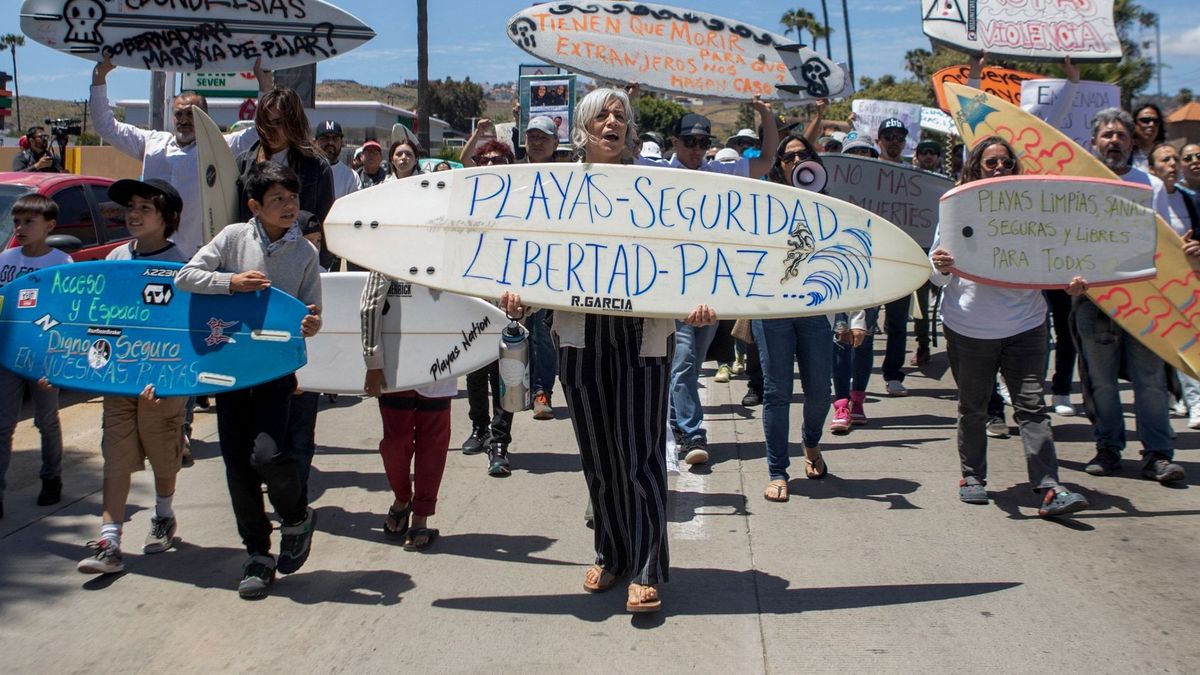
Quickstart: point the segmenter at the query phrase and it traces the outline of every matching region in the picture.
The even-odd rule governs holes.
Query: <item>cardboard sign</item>
[[[918,169],[908,164],[895,163],[854,155],[831,154],[821,156],[829,177],[825,192],[831,196],[861,207],[878,215],[897,225],[922,248],[929,249],[937,223],[939,199],[954,186],[948,177]]]
[[[1114,0],[922,0],[924,33],[933,41],[976,54],[985,51],[995,56],[1034,60],[1060,61],[1068,55],[1076,62],[1120,61],[1122,51],[1114,20]]]
[[[1091,148],[1091,121],[1097,111],[1121,105],[1120,88],[1113,84],[1090,81],[1082,81],[1078,83],[1071,101],[1061,101],[1061,94],[1068,83],[1066,79],[1045,79],[1026,80],[1022,83],[1021,100],[1022,109],[1051,124],[1085,148]],[[1063,106],[1067,107],[1066,111],[1061,110]]]
[[[1028,72],[990,66],[982,68],[980,89],[1019,107],[1021,100],[1021,86],[1024,81],[1042,77]],[[963,85],[968,85],[970,67],[966,64],[944,68],[935,72],[931,77],[938,106],[943,111],[949,111],[943,84],[947,82]]]
[[[955,256],[955,268],[960,275],[981,283],[1020,288],[1064,288],[1076,275],[1086,278],[1091,287],[1150,278],[1155,275],[1155,211],[1141,204],[1151,201],[1150,187],[1117,180],[1040,176],[1017,176],[969,182],[943,195],[940,206],[940,245]]]
[[[845,76],[836,63],[789,38],[729,18],[659,4],[622,2],[558,2],[535,5],[510,17],[507,34],[518,47],[541,60],[561,66],[571,72],[620,83],[637,82],[644,89],[731,100],[748,100],[757,95],[765,99],[815,100],[843,90]]]
[[[949,136],[958,136],[957,128],[952,118],[945,112],[937,108],[922,107],[920,125],[923,130]]]
[[[898,118],[903,121],[908,131],[904,154],[909,155],[914,153],[920,138],[921,106],[917,104],[867,99],[857,99],[852,102],[852,109],[855,114],[854,128],[861,134],[869,136],[878,143],[878,127],[887,118]]]

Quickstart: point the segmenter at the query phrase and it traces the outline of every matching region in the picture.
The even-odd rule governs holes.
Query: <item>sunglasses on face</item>
[[[928,149],[918,151],[918,155],[939,155],[938,151],[929,149]]]
[[[1186,163],[1190,163],[1194,161],[1200,160],[1200,153],[1194,153],[1192,154],[1184,155],[1181,157],[1182,161]]]
[[[1141,124],[1155,124],[1159,123],[1159,118],[1155,117],[1139,117],[1136,121]]]
[[[888,133],[880,136],[880,140],[888,142],[894,142],[903,141],[907,138],[904,134],[896,133]]]
[[[685,148],[691,149],[699,147],[704,149],[708,149],[712,143],[711,137],[703,136],[688,136],[679,137]]]
[[[1013,169],[1016,163],[1014,159],[1008,157],[1002,158],[996,158],[988,158],[982,161],[982,164],[985,169],[990,171],[995,170],[998,166],[1002,166],[1006,169],[1009,170]]]
[[[803,150],[797,151],[786,152],[779,155],[779,159],[781,163],[789,163],[796,161],[810,160],[815,158],[816,154],[807,150]]]
[[[491,155],[485,156],[477,155],[472,157],[474,163],[481,166],[486,165],[508,164],[507,158],[501,155]]]

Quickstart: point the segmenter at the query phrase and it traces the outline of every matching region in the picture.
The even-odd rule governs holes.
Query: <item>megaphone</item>
[[[828,178],[826,170],[819,162],[809,160],[800,163],[793,169],[791,177],[791,184],[795,187],[816,192],[820,192],[825,188]]]

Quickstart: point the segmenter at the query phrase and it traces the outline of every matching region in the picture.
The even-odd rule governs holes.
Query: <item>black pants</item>
[[[758,348],[755,343],[744,343],[743,341],[742,346],[746,356],[746,373],[748,380],[748,390],[758,393],[760,398],[764,390],[764,383],[762,366]]]
[[[308,503],[308,481],[312,463],[315,453],[315,430],[320,398],[320,393],[308,391],[294,395],[291,402],[287,432],[290,444],[299,467],[304,494],[304,502]]]
[[[265,512],[262,498],[261,485],[265,482],[271,503],[285,525],[302,522],[308,513],[300,474],[300,463],[292,451],[287,431],[290,408],[296,383],[293,374],[246,389],[217,395],[219,441],[226,468],[226,478],[239,533],[249,555],[269,555],[272,526]]]
[[[672,353],[656,358],[639,357],[643,323],[642,319],[587,315],[585,327],[586,348],[563,347],[559,351],[559,376],[580,450],[584,475],[594,512],[595,563],[620,578],[631,577],[633,582],[648,585],[668,582],[667,499],[665,444]]]
[[[511,441],[511,429],[513,414],[503,410],[500,405],[500,388],[498,362],[493,363],[469,374],[466,379],[469,408],[469,418],[475,427],[489,427],[492,441],[507,449]],[[491,407],[489,416],[489,398]]]
[[[1071,395],[1077,353],[1070,329],[1070,315],[1072,307],[1072,299],[1064,290],[1044,290],[1044,295],[1050,308],[1054,333],[1055,347],[1054,372],[1051,382],[1051,394],[1056,395]]]
[[[707,352],[707,360],[716,361],[718,366],[722,364],[732,364],[735,359],[734,339],[731,333],[735,322],[734,320],[723,320],[718,323],[717,330]]]
[[[930,296],[932,289],[932,284],[928,281],[916,290],[917,304],[920,316],[914,319],[914,333],[918,347],[928,350],[930,346]]]

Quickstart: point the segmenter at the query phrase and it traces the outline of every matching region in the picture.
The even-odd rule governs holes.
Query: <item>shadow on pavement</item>
[[[515,472],[523,471],[537,475],[556,473],[581,473],[582,469],[580,457],[577,452],[561,452],[557,453],[543,452],[522,452],[518,449],[510,452],[510,461],[511,469]]]
[[[823,588],[788,588],[789,580],[760,572],[703,568],[699,569],[677,568],[672,571],[672,583],[660,587],[663,604],[662,616],[788,614],[939,601],[995,593],[1020,586],[1020,582],[989,582],[858,586]],[[626,595],[621,583],[611,591],[596,597],[582,592],[565,594],[452,598],[438,599],[431,604],[435,607],[472,611],[548,615],[569,615],[581,620],[597,622],[625,613],[624,603]],[[635,621],[635,627],[650,627],[657,621],[652,616]]]
[[[832,468],[826,478],[821,480],[795,479],[789,482],[789,492],[792,496],[810,499],[858,499],[889,504],[889,510],[904,509],[920,509],[903,495],[911,494],[921,487],[920,483],[910,480],[894,478],[864,479],[846,479],[834,474]]]
[[[1121,468],[1116,472],[1104,478],[1104,480],[1120,479],[1151,482],[1141,476],[1142,461],[1140,457],[1135,454],[1132,458],[1128,454],[1122,459]],[[1186,489],[1190,486],[1200,485],[1200,463],[1183,461],[1177,459],[1173,462],[1184,468],[1186,475],[1184,480],[1162,486],[1165,489]],[[1061,468],[1084,473],[1087,462],[1060,459],[1059,464]],[[1055,432],[1057,437],[1057,426]]]
[[[871,427],[878,429],[896,428],[909,429],[942,429],[953,430],[956,425],[956,419],[952,417],[927,414],[878,417],[872,417],[869,423]]]
[[[697,517],[734,516],[748,516],[746,495],[731,493],[695,492],[670,490],[668,502],[668,522],[681,523],[690,522]]]

